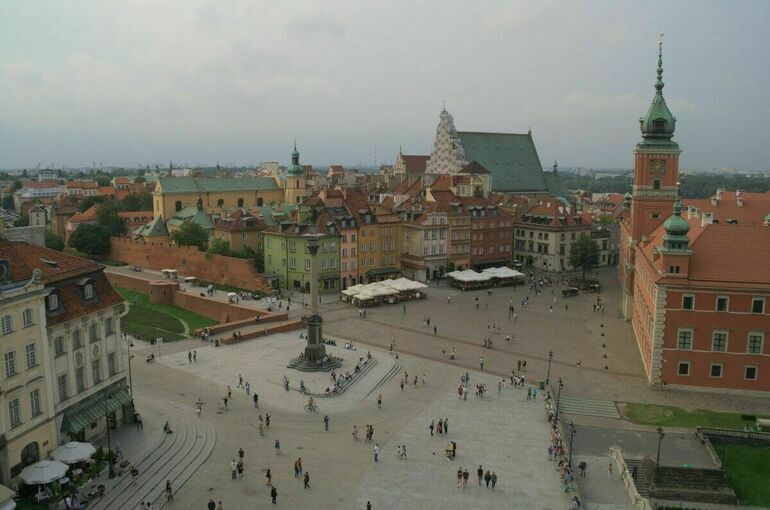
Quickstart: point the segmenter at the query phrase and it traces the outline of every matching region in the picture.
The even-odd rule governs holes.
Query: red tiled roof
[[[124,176],[119,176],[114,178],[114,182],[117,184],[128,184],[130,183],[130,179],[128,177]]]
[[[10,272],[10,281],[15,282],[24,282],[30,280],[32,276],[32,269],[25,261],[26,258],[16,250],[14,245],[5,238],[0,237],[0,260],[7,261]]]
[[[724,223],[729,219],[735,219],[739,225],[761,225],[764,217],[770,213],[770,191],[763,193],[751,193],[741,192],[740,196],[743,200],[742,205],[738,206],[738,196],[735,191],[723,191],[720,195],[720,199],[716,201],[716,205],[712,205],[711,199],[686,199],[682,201],[685,208],[690,207],[700,209],[700,214],[709,213],[720,223]],[[686,217],[688,213],[684,209],[682,215]]]
[[[82,213],[78,213],[70,217],[67,221],[74,223],[90,221],[96,221],[97,215],[97,205],[95,204],[88,209]]]
[[[233,212],[229,218],[217,220],[214,229],[231,232],[250,231],[259,231],[267,229],[265,223],[259,218],[246,213],[242,208],[238,208]]]
[[[568,213],[568,208],[552,196],[549,200],[533,206],[523,214],[521,218],[517,219],[516,224],[522,224],[548,226],[556,228],[583,226],[590,226],[592,223],[591,215],[587,213],[579,213],[572,207]],[[544,220],[546,217],[550,217],[550,221],[532,221],[538,216]]]
[[[41,269],[43,273],[43,281],[47,284],[101,270],[105,267],[94,261],[24,242],[14,242],[13,247],[32,269]],[[56,262],[51,264],[44,261]]]
[[[424,174],[426,170],[428,159],[431,157],[427,155],[402,155],[403,160],[408,173],[415,174]]]
[[[97,183],[93,181],[68,181],[66,184],[66,188],[71,189],[98,189]]]
[[[691,254],[688,277],[691,280],[770,284],[770,264],[767,256],[768,250],[757,249],[759,246],[770,247],[770,227],[747,225],[714,224],[706,226],[701,234],[690,245],[693,254]],[[729,254],[729,259],[737,263],[732,263],[726,260],[726,250]]]

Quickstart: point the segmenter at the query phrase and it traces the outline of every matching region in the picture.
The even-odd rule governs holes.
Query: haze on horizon
[[[566,166],[631,167],[633,146],[639,139],[638,118],[645,113],[654,92],[658,34],[664,32],[664,95],[678,121],[675,139],[683,149],[681,168],[770,170],[768,80],[770,1],[653,2],[613,1],[495,2],[321,2],[204,1],[50,2],[5,1],[0,7],[0,167],[68,166],[162,164],[169,163],[254,165],[270,159],[287,164],[295,136],[305,164],[370,165],[377,163],[392,163],[401,145],[405,153],[429,154],[444,99],[459,131],[526,132],[530,126],[544,166],[555,160]]]

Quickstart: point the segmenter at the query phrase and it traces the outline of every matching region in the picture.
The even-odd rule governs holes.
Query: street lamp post
[[[657,426],[658,442],[656,461],[656,468],[660,467],[659,466],[660,460],[660,453],[662,440],[665,436],[665,434],[662,427],[660,425],[658,428]]]
[[[546,382],[546,385],[548,385],[550,381],[550,374],[551,364],[553,356],[553,351],[549,350],[548,366]]]
[[[111,449],[110,425],[109,414],[109,408],[107,404],[109,397],[105,394],[104,398],[105,410],[106,432],[107,435],[108,449],[109,477],[114,479],[114,468],[112,460]]]
[[[570,434],[569,455],[569,463],[571,469],[572,467],[573,445],[573,441],[575,436],[577,432],[576,428],[573,422],[570,422],[569,427]]]
[[[303,273],[302,278],[302,306],[304,309],[305,305],[305,277]]]
[[[130,395],[133,402],[133,388],[132,379],[131,360],[133,359],[133,355],[131,353],[131,347],[133,347],[133,344],[130,340],[127,345],[128,353],[128,359],[129,381],[129,385]]]
[[[561,391],[564,386],[564,385],[561,378],[559,378],[558,383],[558,389],[556,407],[556,411],[554,420],[556,424],[558,422],[560,407],[560,399]]]

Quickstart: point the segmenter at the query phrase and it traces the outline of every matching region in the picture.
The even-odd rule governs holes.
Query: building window
[[[30,401],[31,414],[34,418],[42,413],[40,397],[40,390],[35,388],[30,394]]]
[[[310,261],[309,259],[305,259],[305,270],[310,270]]]
[[[27,365],[28,369],[33,367],[37,365],[36,354],[36,348],[34,343],[26,345],[25,349],[26,353],[26,357]]]
[[[723,374],[723,364],[719,363],[712,363],[710,366],[710,377],[715,378],[721,378]]]
[[[76,368],[76,382],[77,392],[81,392],[85,390],[85,378],[84,367],[80,367]]]
[[[55,311],[59,309],[59,299],[57,294],[50,294],[47,301],[49,311]]]
[[[101,377],[100,360],[96,359],[92,361],[92,374],[93,384],[97,384],[101,382]]]
[[[110,377],[116,374],[116,360],[115,353],[109,353],[107,357],[108,367],[108,373]]]
[[[32,325],[33,325],[33,314],[32,309],[28,308],[23,311],[22,315],[23,323],[23,327],[28,327]]]
[[[90,324],[89,329],[89,336],[90,342],[95,342],[99,340],[98,329],[98,324],[95,322]]]
[[[93,284],[89,283],[84,286],[84,299],[87,300],[94,298],[94,289]]]
[[[224,200],[220,198],[220,199],[217,200],[217,207],[222,208],[224,205]]]
[[[115,333],[114,324],[114,319],[110,317],[105,320],[105,332],[106,336],[110,336],[114,334]]]
[[[712,352],[726,352],[727,342],[727,332],[721,331],[714,331],[712,338]]]
[[[82,330],[76,329],[72,331],[73,349],[77,349],[81,347],[82,346],[81,331]]]
[[[728,304],[728,300],[727,298],[723,296],[719,296],[718,298],[717,296],[717,312],[726,312],[727,310]]]
[[[54,339],[55,354],[58,355],[63,354],[65,351],[64,342],[64,338],[61,336],[59,336]]]
[[[180,201],[176,201],[175,204],[175,210],[176,212],[181,211],[182,207],[182,202]]]
[[[744,376],[746,380],[756,380],[757,378],[757,374],[758,370],[757,366],[753,365],[748,365],[746,366],[745,367],[745,371]]]
[[[757,332],[751,332],[748,334],[747,349],[747,354],[762,354],[763,346],[764,334]]]
[[[264,203],[264,199],[262,197],[258,197],[260,198],[257,198],[257,206],[259,207],[263,207]]]
[[[682,299],[682,309],[685,310],[693,310],[694,308],[695,297],[692,295],[684,295]]]
[[[289,258],[289,268],[294,269],[296,268],[296,260],[294,257],[290,257],[292,258]]]
[[[21,425],[21,415],[20,404],[19,399],[13,399],[9,404],[9,412],[11,428],[15,428]]]
[[[677,349],[682,350],[692,350],[692,337],[693,333],[692,330],[686,329],[680,329],[678,332],[677,345]]]
[[[661,187],[661,182],[659,179],[655,179],[653,182],[653,189],[655,190],[659,190]]]
[[[7,335],[13,331],[13,321],[11,315],[5,315],[2,319],[1,326],[1,330],[3,335]]]
[[[5,369],[6,377],[11,377],[17,374],[16,368],[15,359],[15,351],[11,351],[4,354]]]
[[[58,388],[60,403],[66,400],[69,398],[68,393],[68,387],[67,374],[63,374],[58,377]]]
[[[677,367],[677,375],[682,376],[689,376],[690,374],[690,362],[688,361],[679,361]]]
[[[760,314],[764,313],[765,302],[765,298],[753,298],[752,301],[752,310],[751,308],[752,313],[756,313]]]
[[[653,219],[658,219],[660,218],[660,214],[659,212],[655,212],[650,214],[652,220]]]

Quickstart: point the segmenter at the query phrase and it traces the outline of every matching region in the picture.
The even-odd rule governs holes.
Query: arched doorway
[[[21,465],[26,466],[34,463],[39,460],[39,447],[37,442],[33,442],[28,444],[22,449],[20,457],[21,459]]]

